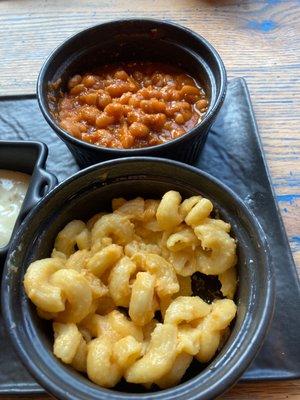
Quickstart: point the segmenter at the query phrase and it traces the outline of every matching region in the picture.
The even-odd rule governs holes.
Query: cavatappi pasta
[[[214,204],[199,195],[183,200],[178,192],[169,191],[159,200],[144,199],[140,197],[130,201],[120,198],[112,200],[112,214],[99,213],[86,222],[75,220],[68,223],[57,235],[50,258],[35,261],[29,265],[24,278],[25,292],[36,306],[39,317],[53,321],[54,339],[53,352],[57,358],[81,372],[86,373],[91,381],[104,387],[114,387],[123,377],[128,382],[145,385],[148,389],[153,383],[163,389],[178,384],[194,357],[201,363],[209,363],[229,335],[229,326],[236,314],[237,308],[233,300],[237,282],[235,266],[237,260],[235,240],[230,236],[230,224],[210,217]],[[207,275],[218,275],[224,298],[216,300],[209,304],[199,297],[193,295],[191,287],[191,275],[198,271]]]

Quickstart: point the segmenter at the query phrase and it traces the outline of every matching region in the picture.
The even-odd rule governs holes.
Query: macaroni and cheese
[[[61,361],[86,374],[92,382],[105,387],[114,387],[123,377],[127,382],[144,385],[147,389],[155,384],[162,389],[178,384],[195,356],[200,363],[208,363],[228,338],[230,324],[236,315],[237,307],[233,300],[237,285],[236,260],[236,241],[230,234],[230,224],[210,216],[214,206],[209,200],[197,195],[183,201],[179,192],[169,191],[159,200],[145,200],[140,197],[130,201],[120,198],[112,200],[113,212],[96,214],[88,221],[72,220],[57,235],[50,258],[35,261],[29,265],[24,278],[25,291],[37,308],[38,316],[53,321],[54,339],[53,352]],[[208,303],[192,293],[191,277],[195,272],[217,276],[220,282],[223,298]]]

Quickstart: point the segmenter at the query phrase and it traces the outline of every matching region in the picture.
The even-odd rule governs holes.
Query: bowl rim
[[[247,340],[249,345],[244,352],[239,351],[239,358],[231,369],[227,369],[221,380],[203,391],[199,392],[201,382],[198,382],[209,367],[188,381],[173,387],[155,392],[142,393],[122,392],[115,391],[98,386],[99,399],[104,398],[112,400],[120,399],[127,400],[131,399],[158,400],[170,400],[176,398],[184,400],[211,399],[219,395],[231,387],[250,364],[261,346],[269,328],[272,320],[274,308],[274,275],[270,250],[268,246],[264,232],[252,211],[244,203],[232,190],[213,176],[195,167],[177,161],[154,157],[128,157],[120,159],[111,160],[96,164],[79,171],[71,176],[46,195],[36,207],[32,209],[20,226],[13,240],[9,255],[6,260],[2,282],[1,292],[2,312],[7,330],[14,346],[22,362],[37,381],[50,392],[61,399],[69,400],[75,398],[67,391],[70,390],[68,382],[63,382],[59,385],[40,370],[38,365],[33,362],[24,348],[13,317],[14,312],[10,309],[10,299],[13,295],[9,290],[10,275],[9,270],[10,264],[9,260],[27,224],[49,199],[55,196],[57,192],[77,179],[95,170],[117,165],[137,162],[162,163],[184,169],[201,176],[218,186],[229,195],[253,224],[259,235],[260,240],[263,244],[266,262],[264,266],[267,278],[264,287],[265,298],[261,305],[260,319],[256,323],[256,330],[253,336]],[[238,342],[244,342],[248,332],[239,332],[234,340]],[[225,353],[222,358],[226,355],[230,360],[230,354]]]
[[[62,138],[74,145],[94,151],[104,151],[112,156],[140,155],[149,154],[149,151],[161,150],[171,145],[180,143],[181,141],[194,136],[198,133],[198,129],[206,124],[210,124],[221,107],[225,97],[227,86],[227,73],[223,62],[217,50],[202,36],[191,29],[172,21],[162,20],[151,18],[137,18],[125,18],[115,19],[88,27],[68,37],[53,50],[46,59],[41,68],[38,77],[36,87],[36,93],[40,109],[47,122],[54,131]],[[48,109],[46,97],[46,90],[44,90],[44,85],[45,75],[53,60],[61,51],[66,46],[75,41],[80,37],[88,32],[111,25],[117,25],[123,23],[134,23],[139,22],[154,23],[158,25],[170,26],[179,30],[184,31],[203,44],[211,55],[213,55],[219,70],[220,76],[220,89],[216,94],[216,98],[213,106],[204,116],[201,122],[196,125],[184,134],[179,137],[167,142],[158,145],[139,148],[132,148],[128,149],[118,148],[113,148],[95,145],[76,138],[67,131],[60,127]]]

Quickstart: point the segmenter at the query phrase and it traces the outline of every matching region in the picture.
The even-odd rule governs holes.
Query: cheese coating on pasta
[[[86,222],[79,219],[71,221],[58,233],[50,257],[32,262],[29,266],[24,277],[24,287],[27,295],[37,308],[38,315],[42,318],[53,321],[54,340],[53,351],[55,356],[78,371],[86,374],[92,382],[111,389],[123,378],[129,383],[142,384],[146,388],[156,385],[162,389],[176,385],[180,382],[194,357],[201,363],[208,363],[225,343],[230,333],[230,324],[234,320],[237,310],[234,298],[238,281],[236,247],[236,240],[230,235],[231,225],[220,219],[212,218],[213,205],[210,200],[199,195],[184,199],[179,192],[172,190],[163,195],[161,200],[138,197],[128,201],[122,197],[112,200],[112,213],[99,212]],[[209,304],[192,292],[192,275],[196,272],[216,276],[221,284],[221,292],[224,297]]]

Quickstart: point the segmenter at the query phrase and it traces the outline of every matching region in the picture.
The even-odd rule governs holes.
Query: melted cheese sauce
[[[5,170],[0,170],[0,248],[7,245],[9,241],[16,221],[18,216],[28,188],[30,180],[30,176],[20,172]]]

